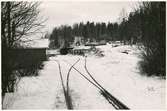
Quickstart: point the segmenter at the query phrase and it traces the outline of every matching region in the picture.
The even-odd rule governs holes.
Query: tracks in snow
[[[112,95],[101,85],[97,81],[92,75],[89,71],[87,67],[87,61],[85,56],[85,61],[84,68],[86,71],[89,77],[86,76],[82,73],[76,68],[74,66],[78,63],[80,59],[79,59],[73,64],[71,64],[66,61],[65,61],[69,66],[70,64],[70,69],[68,71],[66,81],[66,88],[63,81],[62,71],[61,73],[61,67],[59,61],[55,60],[58,64],[59,68],[59,72],[60,76],[63,89],[66,102],[67,109],[73,109],[72,101],[69,91],[69,79],[71,70],[73,69],[78,72],[79,75],[81,76],[94,86],[99,89],[99,91],[104,98],[111,104],[112,104],[113,107],[118,110],[122,109],[129,110],[129,108],[124,104]]]
[[[64,84],[61,68],[61,66],[59,62],[60,61],[55,60],[57,63],[59,68],[59,72],[61,80],[61,83],[62,85],[65,98],[67,109],[73,109],[73,107],[71,97],[69,93],[69,82],[70,72],[72,68],[73,66],[74,68],[74,65],[78,62],[79,62],[80,59],[78,59],[70,68],[68,71],[67,75],[66,84],[66,88]]]

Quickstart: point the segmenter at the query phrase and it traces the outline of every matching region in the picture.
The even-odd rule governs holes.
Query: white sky
[[[47,22],[46,23],[45,22],[46,26],[45,30],[50,32],[52,31],[54,27],[67,24],[67,25],[71,25],[75,23],[82,22],[92,21],[97,22],[114,22],[118,21],[119,16],[123,8],[125,9],[127,13],[133,10],[137,2],[123,2],[117,1],[119,2],[107,1],[103,1],[105,2],[99,1],[61,1],[43,1],[40,6],[41,10],[41,13],[43,16],[48,18]]]

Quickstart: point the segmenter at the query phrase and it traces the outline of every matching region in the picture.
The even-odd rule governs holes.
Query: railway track
[[[101,88],[100,91],[103,96],[108,100],[108,102],[112,104],[115,109],[129,109],[129,108],[116,98],[109,93],[103,86],[98,83],[96,79],[92,76],[88,70],[86,63],[87,61],[85,56],[85,66],[84,66],[87,73],[96,84]]]
[[[78,59],[70,68],[68,71],[67,75],[66,84],[66,88],[63,80],[63,78],[61,68],[61,66],[59,62],[60,61],[55,60],[57,63],[59,68],[59,72],[61,80],[61,82],[63,90],[66,103],[67,109],[73,109],[72,101],[69,91],[69,82],[70,72],[72,68],[73,66],[74,68],[74,65],[78,62],[79,62],[80,59]]]
[[[73,109],[71,95],[70,97],[69,88],[69,83],[70,71],[73,69],[78,72],[78,74],[88,81],[90,83],[97,88],[102,96],[116,109],[119,110],[125,109],[123,110],[127,110],[131,109],[129,108],[119,100],[108,92],[105,88],[101,85],[100,84],[92,75],[89,71],[87,67],[87,61],[85,56],[85,61],[84,68],[86,71],[88,75],[89,76],[84,76],[86,75],[82,73],[75,67],[74,67],[79,61],[81,59],[79,59],[73,64],[71,64],[66,61],[63,62],[66,62],[69,66],[70,64],[70,69],[68,71],[66,81],[66,89],[63,81],[63,77],[62,76],[60,63],[56,60],[59,66],[59,71],[62,84],[65,98],[66,100],[66,105],[68,109]]]

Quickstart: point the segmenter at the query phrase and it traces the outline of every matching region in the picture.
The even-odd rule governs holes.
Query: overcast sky
[[[101,2],[95,1],[90,1],[92,2],[85,1],[87,2],[79,1],[80,2],[75,1],[71,2],[63,1],[64,2],[56,1],[52,1],[46,2],[48,1],[43,1],[40,6],[42,15],[48,18],[47,22],[45,23],[46,25],[45,31],[46,30],[50,32],[51,32],[54,27],[67,24],[67,25],[71,25],[78,22],[83,22],[85,23],[86,21],[103,22],[117,22],[120,14],[123,8],[125,9],[127,13],[128,13],[134,9],[136,2],[135,3],[133,2],[110,2],[112,1],[105,2],[99,1]]]

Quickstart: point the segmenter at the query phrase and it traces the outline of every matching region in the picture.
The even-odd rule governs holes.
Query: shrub
[[[166,59],[166,15],[165,17],[166,9],[166,3],[164,2],[144,2],[143,5],[140,10],[141,14],[141,18],[142,24],[141,28],[142,32],[142,43],[144,47],[143,48],[144,50],[142,55],[143,60],[141,62],[140,67],[141,65],[141,70],[147,74],[149,76],[153,75],[160,76],[166,76],[166,67],[165,63]]]
[[[157,76],[166,76],[165,73],[166,75],[165,70],[165,55],[164,57],[162,53],[161,55],[159,50],[155,51],[157,52],[151,53],[151,51],[143,52],[142,55],[142,61],[140,62],[140,66],[141,72],[147,75],[148,76],[156,75]]]
[[[64,48],[60,49],[60,54],[64,55],[68,54],[68,50],[70,49],[67,48]]]

